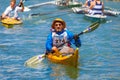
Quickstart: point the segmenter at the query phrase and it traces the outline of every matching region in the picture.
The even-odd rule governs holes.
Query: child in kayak
[[[45,53],[48,53],[52,51],[56,53],[58,53],[60,51],[62,53],[74,53],[74,50],[71,46],[71,44],[75,44],[75,46],[80,47],[81,46],[81,42],[78,35],[73,35],[73,33],[72,33],[66,29],[66,23],[60,18],[56,18],[53,22],[51,27],[52,29],[51,33],[48,35],[46,43],[46,50],[47,52]]]

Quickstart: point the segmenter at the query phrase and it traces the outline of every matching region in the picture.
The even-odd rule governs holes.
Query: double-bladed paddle
[[[24,6],[24,12],[30,11],[32,9],[27,8],[29,7]],[[20,3],[24,4],[23,3],[26,1],[24,0],[20,0],[19,6],[20,5],[22,5]]]
[[[25,62],[25,65],[28,66],[34,65],[39,63],[45,58],[46,54],[39,54],[41,55],[37,55],[29,59]],[[88,33],[93,31],[99,27],[100,23],[98,22],[99,21],[95,22],[92,24],[87,28],[78,34],[77,35],[79,36],[85,33]],[[67,43],[66,41],[65,43]]]
[[[66,9],[62,10],[52,11],[49,12],[43,13],[36,13],[30,15],[32,16],[40,16],[47,15],[55,13],[66,12],[72,12],[72,10],[70,9]]]

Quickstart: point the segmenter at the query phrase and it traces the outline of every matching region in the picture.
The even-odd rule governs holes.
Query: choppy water
[[[20,17],[21,16],[23,20],[23,24],[21,25],[17,25],[11,28],[8,28],[4,27],[0,22],[0,80],[120,80],[120,57],[119,59],[120,53],[120,16],[116,17],[110,16],[108,16],[107,21],[101,24],[98,29],[90,33],[82,35],[81,37],[82,45],[79,51],[80,52],[79,57],[80,55],[78,68],[75,68],[58,64],[50,63],[49,61],[45,60],[37,67],[31,68],[24,66],[24,62],[28,59],[34,56],[39,54],[43,54],[45,50],[45,43],[48,33],[49,33],[52,20],[54,19],[56,15],[60,15],[61,16],[56,16],[62,18],[66,21],[69,30],[73,32],[74,33],[79,33],[92,23],[91,21],[85,20],[83,15],[79,14],[63,12],[51,14],[49,15],[45,15],[34,17],[30,17],[29,15],[34,13],[54,11],[59,10],[59,8],[55,6],[51,5],[45,5],[47,6],[42,6],[38,8],[35,8],[28,12],[20,13]],[[119,8],[120,2],[104,1],[105,6],[107,6],[119,10]],[[6,1],[0,0],[0,15],[8,5],[10,1],[4,0]],[[25,6],[38,3],[48,1],[48,0],[43,1],[35,0],[26,0],[25,2]]]

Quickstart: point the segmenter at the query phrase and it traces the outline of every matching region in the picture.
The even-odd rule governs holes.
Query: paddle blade
[[[77,35],[79,36],[85,33],[88,33],[93,31],[99,27],[100,23],[98,22],[99,21],[95,22],[92,24],[86,29]]]
[[[24,7],[24,12],[30,11],[31,9],[27,7]]]
[[[98,21],[96,22],[91,25],[86,29],[82,32],[84,33],[88,33],[93,31],[99,27],[100,23]]]
[[[38,64],[45,58],[45,54],[41,54],[43,55],[38,55],[31,58],[26,61],[25,64],[27,66],[31,65]]]

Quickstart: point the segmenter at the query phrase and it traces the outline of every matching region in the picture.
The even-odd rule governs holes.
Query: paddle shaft
[[[47,15],[55,13],[66,12],[67,11],[71,11],[71,9],[68,9],[64,10],[60,10],[54,11],[43,13],[39,13],[31,14],[31,16],[38,16]]]
[[[97,21],[92,24],[87,28],[78,34],[77,35],[78,37],[83,34],[85,33],[89,33],[89,32],[93,31],[98,28],[99,24],[99,22]],[[58,48],[64,45],[64,44],[70,42],[68,41],[67,41],[62,44],[56,47],[58,47]],[[72,40],[74,38],[73,36]]]

